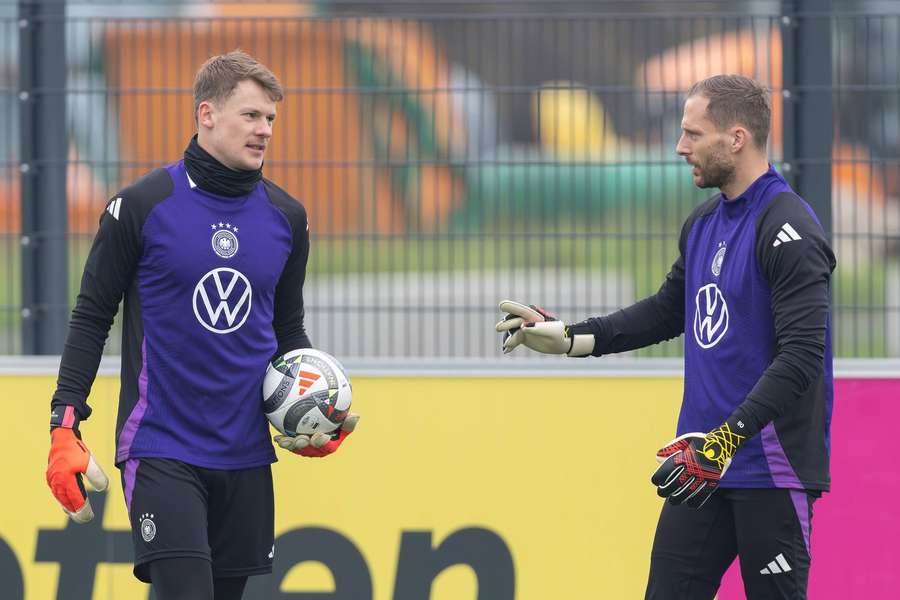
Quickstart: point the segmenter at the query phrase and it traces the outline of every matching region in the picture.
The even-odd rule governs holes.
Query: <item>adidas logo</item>
[[[299,393],[301,396],[321,377],[318,373],[303,371],[301,370],[299,374]]]
[[[779,553],[774,560],[768,563],[767,567],[760,570],[760,573],[764,575],[785,573],[792,570],[790,566],[787,562],[782,553]]]
[[[781,228],[777,235],[777,239],[773,243],[772,247],[776,247],[784,243],[800,240],[802,238],[790,224],[786,222]]]
[[[106,210],[111,215],[117,220],[119,220],[119,216],[122,199],[120,196],[110,202]]]

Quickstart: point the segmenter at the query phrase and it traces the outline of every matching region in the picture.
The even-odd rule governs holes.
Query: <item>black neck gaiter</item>
[[[203,190],[220,196],[233,197],[245,196],[251,192],[262,177],[262,169],[252,170],[233,170],[225,166],[200,146],[195,135],[191,140],[184,154],[184,161],[185,167],[192,181]]]

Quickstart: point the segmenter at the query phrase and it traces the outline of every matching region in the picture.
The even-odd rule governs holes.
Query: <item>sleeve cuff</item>
[[[60,404],[51,407],[50,426],[51,430],[58,427],[62,427],[78,431],[78,427],[80,420],[78,413],[73,405],[68,405]]]
[[[593,334],[574,334],[572,346],[567,355],[570,357],[584,357],[592,354],[594,347],[595,339]]]

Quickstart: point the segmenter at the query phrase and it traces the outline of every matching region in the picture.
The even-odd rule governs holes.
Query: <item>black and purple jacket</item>
[[[121,386],[116,435],[116,464],[142,457],[171,458],[204,468],[241,469],[265,465],[275,460],[261,398],[261,385],[269,360],[286,350],[311,346],[304,329],[302,292],[309,249],[308,221],[304,207],[268,180],[260,180],[247,196],[221,197],[195,186],[181,161],[149,173],[109,201],[88,257],[63,356],[53,406],[72,405],[82,420],[92,412],[86,402],[108,332],[123,296],[124,300]]]
[[[836,263],[824,233],[811,207],[796,194],[772,166],[740,196],[731,200],[720,193],[695,209],[683,226],[679,243],[680,254],[658,293],[618,312],[570,326],[570,332],[595,334],[594,356],[639,348],[684,334],[685,374],[683,399],[676,434],[711,431],[727,420],[732,426],[739,421],[748,440],[739,448],[721,486],[739,488],[829,489],[829,435],[833,397],[830,295],[830,277]]]

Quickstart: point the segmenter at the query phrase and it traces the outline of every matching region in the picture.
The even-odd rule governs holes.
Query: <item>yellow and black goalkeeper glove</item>
[[[661,463],[651,478],[652,483],[656,485],[659,496],[664,497],[673,505],[685,504],[693,508],[700,508],[718,487],[720,481],[730,465],[733,455],[746,438],[733,432],[730,426],[726,423],[707,434],[697,433],[690,433],[677,437],[662,448],[656,454],[657,460]]]

